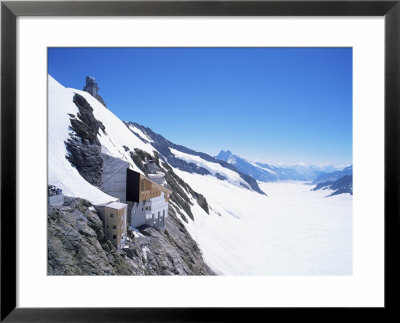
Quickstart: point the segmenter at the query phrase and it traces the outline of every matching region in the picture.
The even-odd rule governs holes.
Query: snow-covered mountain
[[[346,167],[341,170],[339,170],[331,172],[326,172],[322,173],[319,175],[317,177],[313,182],[313,184],[317,184],[325,182],[333,182],[347,175],[352,175],[353,173],[353,169],[352,165],[347,167]]]
[[[195,151],[186,147],[171,142],[148,128],[133,122],[125,122],[128,128],[145,143],[149,143],[158,151],[161,159],[173,167],[186,172],[214,176],[222,181],[227,181],[232,184],[253,190],[261,194],[265,194],[260,189],[256,181],[251,175],[241,171],[232,164],[216,158],[204,153]]]
[[[332,166],[301,165],[283,166],[276,166],[265,163],[257,162],[252,162],[232,153],[229,150],[225,151],[221,150],[219,154],[215,158],[225,161],[230,164],[235,166],[240,171],[251,176],[257,180],[265,182],[270,182],[284,180],[291,180],[308,181],[313,180],[321,174],[328,172],[336,171],[337,169]]]
[[[225,151],[221,150],[215,158],[226,162],[234,166],[239,170],[244,173],[252,177],[257,180],[265,182],[270,182],[278,180],[278,176],[277,172],[273,170],[271,166],[267,165],[261,165],[263,166],[258,165],[236,155],[232,154],[229,150]]]
[[[353,194],[353,170],[352,165],[347,167],[342,170],[328,173],[323,173],[318,176],[313,182],[313,184],[318,184],[312,190],[330,190],[334,191],[329,195],[331,196],[346,193]]]
[[[322,190],[326,190],[333,191],[328,196],[332,196],[346,193],[353,194],[353,179],[352,175],[345,175],[345,176],[338,178],[339,179],[318,183],[313,189],[313,191]]]
[[[201,259],[217,274],[234,275],[256,275],[275,274],[279,275],[326,274],[351,274],[351,197],[348,193],[323,200],[326,192],[312,191],[302,183],[260,183],[235,165],[173,143],[146,127],[133,122],[123,122],[97,99],[87,92],[65,87],[49,76],[48,101],[48,183],[63,190],[64,195],[88,200],[92,204],[109,202],[117,199],[99,190],[99,175],[102,171],[101,151],[106,150],[109,155],[128,161],[131,169],[146,175],[143,162],[153,159],[158,165],[172,191],[166,233],[143,232],[148,238],[139,246],[140,264],[134,264],[135,254],[128,255],[130,266],[136,266],[132,272],[143,274],[160,274],[166,265],[165,274],[210,274]],[[149,248],[148,244],[155,241],[165,247],[161,253],[155,248]],[[85,211],[82,225],[90,222],[93,216]],[[76,231],[77,236],[92,229],[77,226]],[[69,208],[52,212],[54,223],[59,223],[55,217]],[[146,257],[154,260],[150,263],[143,263]],[[71,221],[71,214],[66,214],[66,220]],[[81,202],[70,202],[80,207]],[[64,227],[72,227],[67,221]],[[109,254],[98,258],[107,259]],[[95,245],[99,249],[107,247]],[[85,210],[91,208],[85,204]]]
[[[330,172],[338,170],[338,169],[331,165],[324,166],[316,165],[307,165],[300,163],[301,164],[285,166],[286,169],[291,169],[295,171],[302,176],[308,180],[312,180],[314,179],[322,173],[326,172]]]

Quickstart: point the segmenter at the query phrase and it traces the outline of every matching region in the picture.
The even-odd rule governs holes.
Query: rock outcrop
[[[117,250],[105,237],[103,224],[95,210],[87,200],[65,197],[63,206],[48,206],[48,275],[214,275],[213,271],[204,263],[201,252],[197,244],[192,238],[176,215],[173,209],[169,209],[169,216],[166,222],[166,229],[163,233],[157,229],[145,226],[140,228],[139,234],[129,231],[130,240],[128,249]]]
[[[100,129],[105,133],[105,127],[100,121],[96,120],[93,114],[93,109],[83,96],[75,94],[73,98],[73,101],[79,109],[77,116],[70,114],[71,134],[66,143],[65,142],[68,153],[66,157],[71,163],[76,168],[83,178],[93,185],[98,186],[100,185],[102,172],[102,166],[103,162],[100,156],[101,145],[97,137]]]

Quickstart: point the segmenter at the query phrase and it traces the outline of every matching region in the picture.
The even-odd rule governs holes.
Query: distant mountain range
[[[352,165],[341,170],[328,173],[323,173],[318,176],[313,182],[313,184],[318,184],[312,189],[313,191],[320,190],[330,190],[334,191],[328,196],[338,195],[339,194],[346,193],[353,194],[353,169]]]
[[[315,181],[320,175],[339,170],[331,166],[324,166],[322,167],[314,165],[304,166],[306,165],[296,165],[283,167],[279,166],[274,166],[269,164],[257,162],[252,162],[230,152],[229,150],[225,151],[222,150],[215,158],[225,161],[228,163],[233,165],[240,171],[251,176],[257,180],[265,182],[269,182],[285,180]]]
[[[314,165],[297,165],[285,167],[280,167],[258,162],[252,162],[232,153],[229,150],[225,151],[222,150],[215,158],[226,162],[234,166],[240,171],[250,176],[259,181],[270,182],[286,180],[310,181],[317,185],[311,190],[331,190],[335,191],[330,196],[344,193],[348,193],[352,194],[352,174],[353,170],[352,165],[339,170],[332,166],[326,166],[322,167]]]
[[[353,169],[352,165],[350,166],[344,168],[344,169],[327,173],[323,173],[319,175],[318,176],[313,182],[313,184],[317,184],[325,182],[334,182],[339,179],[347,175],[352,175],[353,171]]]
[[[238,156],[233,154],[229,151],[221,151],[215,158],[222,161],[226,162],[236,167],[240,171],[252,177],[257,180],[266,182],[277,181],[277,173],[268,165],[260,166]]]

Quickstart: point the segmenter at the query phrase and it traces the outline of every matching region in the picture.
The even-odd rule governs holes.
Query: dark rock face
[[[75,168],[76,168],[83,178],[93,185],[98,186],[100,185],[102,172],[102,166],[103,162],[100,156],[101,145],[97,137],[100,128],[105,134],[105,128],[102,123],[95,119],[92,108],[82,95],[75,94],[73,100],[79,110],[77,116],[70,115],[71,128],[74,132],[65,144],[68,152],[67,158]]]
[[[226,180],[226,177],[218,173],[216,173],[215,176],[220,180]]]
[[[137,153],[130,151],[130,156],[131,158],[139,169],[145,173],[146,173],[146,171],[144,165],[142,161],[143,160],[138,153]]]
[[[259,187],[256,180],[252,177],[243,173],[240,173],[241,178],[245,180],[250,186],[253,190],[261,194],[266,195]]]
[[[238,173],[244,181],[246,181],[253,190],[261,194],[265,194],[259,187],[256,180],[250,176],[238,170],[235,166],[204,153],[195,151],[184,146],[175,144],[166,139],[162,136],[154,132],[149,128],[133,122],[125,122],[126,126],[132,125],[138,128],[153,140],[152,145],[161,155],[160,158],[167,162],[174,167],[178,168],[178,169],[192,173],[197,173],[203,175],[211,174],[207,169],[198,166],[193,163],[189,163],[180,159],[175,157],[169,148],[172,148],[191,155],[198,156],[207,161],[220,164],[222,166]],[[137,135],[135,132],[130,129],[133,133]]]
[[[204,263],[201,252],[195,242],[175,214],[172,208],[169,212],[169,217],[166,223],[166,229],[164,233],[154,228],[148,227],[142,227],[140,236],[135,238],[133,233],[129,230],[129,249],[117,250],[105,237],[102,222],[89,202],[81,199],[65,197],[63,206],[49,206],[48,211],[48,275],[214,275],[213,271]]]
[[[328,189],[333,190],[335,191],[328,196],[332,196],[340,194],[347,193],[353,194],[353,186],[352,175],[346,175],[334,181],[323,182],[318,184],[312,189],[313,191],[320,190],[324,190]]]
[[[104,125],[94,117],[93,113],[93,109],[83,96],[75,93],[74,98],[73,96],[73,101],[77,107],[78,107],[79,111],[77,116],[79,120],[74,119],[70,120],[74,129],[81,138],[88,140],[92,143],[97,139],[97,135],[100,128],[104,130]],[[76,122],[74,123],[71,121],[73,120]],[[74,124],[76,124],[75,128]]]

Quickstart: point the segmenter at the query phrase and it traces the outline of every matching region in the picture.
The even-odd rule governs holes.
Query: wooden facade
[[[172,191],[163,186],[152,181],[143,175],[139,173],[129,169],[127,169],[127,187],[126,200],[133,202],[141,202],[153,198],[160,196],[163,191],[164,195],[167,202],[169,202]]]

